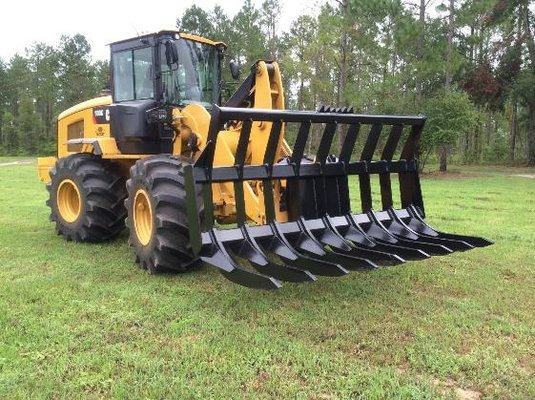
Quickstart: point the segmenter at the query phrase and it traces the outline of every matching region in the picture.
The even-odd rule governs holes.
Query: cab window
[[[113,54],[113,71],[114,93],[115,101],[122,101],[144,99],[149,99],[154,98],[152,72],[153,74],[152,57],[152,51],[150,47],[139,49],[122,51]]]

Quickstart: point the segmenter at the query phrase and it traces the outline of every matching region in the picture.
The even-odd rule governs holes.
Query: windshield
[[[165,45],[161,45],[160,50],[161,66],[163,90],[163,99],[165,103],[177,105],[185,105],[191,103],[199,103],[208,108],[218,101],[219,82],[218,73],[218,52],[216,47],[210,45],[183,39],[178,39],[174,43],[178,51],[178,62],[168,66],[165,53]]]

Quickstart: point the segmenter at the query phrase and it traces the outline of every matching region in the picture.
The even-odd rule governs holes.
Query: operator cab
[[[113,103],[109,107],[110,113],[111,131],[121,152],[127,154],[154,154],[171,152],[174,131],[166,122],[171,122],[172,107],[183,107],[191,103],[197,103],[210,110],[213,104],[220,104],[220,65],[225,45],[220,42],[213,42],[205,38],[172,31],[162,31],[157,33],[142,36],[110,44],[111,56],[112,95]]]

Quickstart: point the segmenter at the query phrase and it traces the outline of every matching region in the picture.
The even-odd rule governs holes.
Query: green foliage
[[[77,34],[71,37],[69,36],[62,36],[60,41],[59,50],[59,80],[61,87],[60,94],[61,102],[63,109],[85,100],[95,95],[95,77],[96,71],[91,63],[90,54],[91,47],[83,35]]]
[[[63,36],[57,46],[52,46],[38,42],[31,45],[26,51],[24,56],[17,54],[6,64],[0,60],[0,152],[6,154],[37,154],[50,155],[56,152],[56,117],[63,110],[79,102],[95,96],[102,89],[109,86],[109,73],[108,62],[100,61],[93,63],[89,55],[90,47],[85,37],[81,35]]]
[[[491,143],[487,144],[484,148],[483,155],[483,160],[491,164],[497,164],[505,162],[507,160],[508,152],[508,147],[507,138],[501,135],[497,135]]]
[[[234,32],[229,41],[229,46],[233,49],[234,57],[239,64],[245,67],[249,66],[255,61],[259,59],[266,58],[265,38],[260,23],[262,16],[261,12],[253,4],[251,0],[244,0],[243,6],[232,20],[232,28]]]
[[[35,111],[33,100],[27,96],[23,96],[20,100],[19,110],[19,114],[17,118],[17,127],[19,132],[19,136],[22,142],[23,148],[26,154],[37,154],[39,147],[39,138],[42,127],[42,122],[39,116]]]
[[[278,59],[279,40],[277,31],[280,14],[282,10],[279,0],[266,0],[262,3],[261,12],[262,16],[261,21],[267,41],[268,57],[274,60]]]
[[[3,148],[3,153],[12,155],[18,153],[20,149],[20,145],[21,141],[20,139],[18,130],[15,124],[15,120],[13,116],[9,111],[5,111],[2,117],[2,123],[1,127]]]
[[[107,61],[99,60],[94,63],[95,75],[94,87],[97,91],[108,90],[111,88],[110,67],[110,63]]]
[[[181,18],[177,19],[177,28],[184,32],[204,36],[210,36],[212,33],[212,31],[208,13],[201,8],[195,5],[191,5],[183,14]]]
[[[519,75],[515,89],[519,95],[523,103],[527,105],[529,102],[535,103],[535,71],[526,70]]]
[[[458,91],[441,91],[426,101],[424,108],[427,120],[420,142],[420,151],[422,155],[420,168],[423,168],[426,160],[431,151],[445,146],[450,147],[455,145],[461,135],[471,132],[474,128],[477,122],[477,112],[467,93]]]

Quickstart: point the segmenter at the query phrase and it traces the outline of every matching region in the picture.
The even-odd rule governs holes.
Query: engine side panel
[[[79,104],[65,111],[58,116],[58,149],[57,153],[58,157],[63,157],[82,151],[82,146],[81,139],[111,139],[110,120],[108,105],[112,103],[110,95],[89,100]]]

